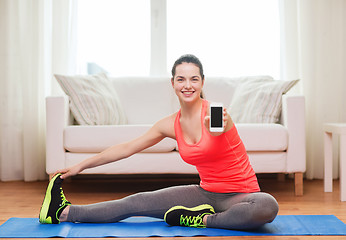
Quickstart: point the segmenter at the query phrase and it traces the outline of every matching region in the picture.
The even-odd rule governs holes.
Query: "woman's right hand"
[[[65,179],[69,177],[74,176],[81,172],[81,171],[78,165],[75,165],[75,166],[68,168],[59,170],[54,173],[54,176],[59,173],[63,174],[61,175],[61,179]]]

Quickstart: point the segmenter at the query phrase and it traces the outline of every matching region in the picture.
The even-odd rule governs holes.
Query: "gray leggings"
[[[67,221],[74,222],[116,222],[132,216],[146,216],[159,218],[163,218],[166,211],[173,206],[181,205],[187,207],[194,207],[201,204],[209,204],[214,207],[216,213],[207,217],[207,227],[215,228],[236,229],[251,229],[259,227],[274,220],[278,212],[278,204],[274,197],[266,193],[261,192],[251,193],[215,193],[206,191],[197,185],[181,186],[171,187],[155,191],[139,193],[131,195],[122,199],[104,202],[88,205],[71,205]]]

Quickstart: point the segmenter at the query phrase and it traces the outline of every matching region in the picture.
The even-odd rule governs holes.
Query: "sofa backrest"
[[[129,124],[152,124],[164,117],[173,113],[174,111],[172,103],[176,98],[172,89],[169,78],[161,77],[130,77],[114,78],[110,78],[118,94],[120,101],[123,106]]]
[[[206,99],[211,102],[219,102],[223,103],[224,107],[228,108],[229,106],[235,91],[240,78],[236,78],[214,77],[210,77],[205,79],[205,83],[203,89],[204,94]]]
[[[126,113],[128,124],[152,124],[164,117],[173,113],[180,108],[178,100],[171,85],[170,77],[120,77],[114,78],[110,78],[113,84]],[[229,106],[231,100],[237,84],[237,80],[241,78],[220,78],[212,77],[210,78],[206,78],[203,90],[207,100],[217,102],[222,102],[226,108]]]
[[[177,96],[175,94],[170,81],[170,77],[111,77],[110,78],[122,104],[129,124],[152,124],[161,119],[179,110],[180,107]],[[206,99],[211,102],[220,102],[224,104],[224,107],[228,108],[230,104],[239,83],[244,82],[241,80],[256,79],[273,79],[268,76],[245,76],[232,78],[224,77],[206,77],[203,89],[204,94]]]

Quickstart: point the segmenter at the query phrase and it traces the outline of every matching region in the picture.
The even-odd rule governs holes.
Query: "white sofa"
[[[71,166],[99,152],[112,145],[126,141],[138,136],[148,130],[154,122],[178,110],[178,102],[170,83],[170,79],[162,77],[127,77],[125,78],[111,78],[114,87],[124,108],[128,123],[127,125],[102,125],[97,126],[83,125],[73,125],[74,120],[69,107],[69,99],[68,95],[60,96],[50,96],[46,98],[47,115],[46,122],[47,131],[46,144],[46,170],[49,175],[57,170]],[[274,124],[248,123],[236,123],[240,135],[248,152],[251,163],[256,173],[295,173],[295,195],[303,195],[303,175],[306,166],[305,149],[305,101],[303,96],[294,96],[282,95],[282,110],[280,123]],[[175,140],[167,138],[156,145],[142,152],[120,161],[85,171],[81,174],[193,174],[197,173],[194,167],[183,162],[178,153]],[[205,83],[204,94],[209,101],[222,102],[226,108],[230,103],[240,79],[230,78],[208,78]]]

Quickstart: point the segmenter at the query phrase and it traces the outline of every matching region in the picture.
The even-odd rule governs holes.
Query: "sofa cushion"
[[[278,124],[236,124],[239,134],[244,143],[245,147],[248,152],[253,151],[283,151],[287,150],[288,142],[288,132],[287,128],[282,125]]]
[[[98,74],[96,75],[84,75],[71,76],[55,75],[55,77],[65,93],[70,97],[70,108],[77,122],[82,125],[104,125],[125,124],[127,121],[121,104],[119,101],[117,93],[112,86],[112,85],[105,74]]]
[[[236,77],[232,78],[220,77],[207,77],[204,84],[203,91],[207,100],[211,102],[222,102],[227,109],[233,98],[236,89],[239,83],[241,83],[247,80],[256,80],[265,79],[272,80],[273,78],[269,76],[245,76],[243,77]]]
[[[279,122],[282,104],[282,96],[298,82],[298,80],[290,81],[282,81],[262,78],[264,79],[246,79],[237,85],[236,91],[230,104],[229,111],[235,123],[275,123]]]
[[[250,162],[253,168],[256,173],[271,173],[286,172],[287,166],[287,153],[285,152],[248,152]]]
[[[114,125],[112,126],[69,126],[64,129],[64,147],[67,151],[77,153],[96,153],[100,152],[113,145],[126,142],[135,138],[145,133],[152,125]],[[169,152],[175,149],[176,141],[172,139],[166,138],[154,146],[147,149],[142,152]]]
[[[125,142],[133,139],[145,133],[152,125],[114,125],[112,126],[69,126],[64,129],[64,146],[67,151],[77,153],[95,153],[100,152],[113,145]],[[283,151],[287,150],[288,142],[288,132],[287,128],[279,124],[236,124],[240,136],[243,141],[247,151]],[[175,140],[167,138],[154,146],[143,151],[144,152],[169,152],[177,148]]]

